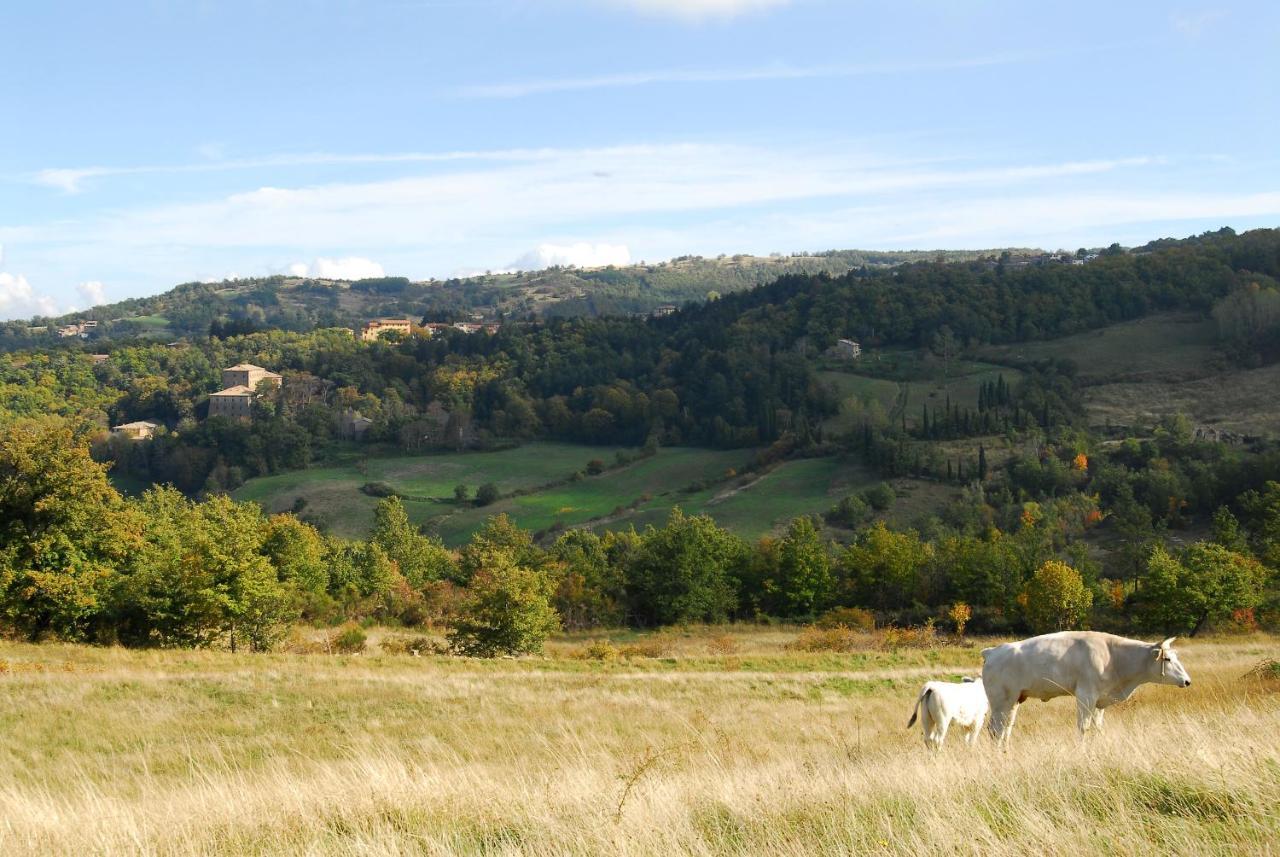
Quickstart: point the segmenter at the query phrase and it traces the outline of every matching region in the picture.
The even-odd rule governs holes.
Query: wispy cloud
[[[1209,26],[1226,17],[1226,10],[1220,9],[1210,9],[1192,13],[1175,13],[1171,15],[1171,20],[1175,29],[1184,34],[1193,38],[1198,38]]]
[[[1010,53],[997,55],[925,62],[801,65],[778,63],[758,67],[730,69],[676,69],[629,72],[604,75],[522,80],[462,86],[452,90],[451,95],[461,98],[515,98],[554,93],[681,83],[726,83],[841,78],[949,71],[1022,63],[1042,58],[1045,54],[1025,53]]]
[[[166,164],[53,168],[43,169],[26,177],[32,183],[59,189],[67,193],[79,193],[86,181],[98,178],[133,175],[202,173],[290,167],[433,163],[445,163],[467,161],[530,161],[555,157],[558,150],[544,149],[483,150],[428,153],[417,152],[377,154],[300,153],[241,159],[225,159],[183,164]]]
[[[730,19],[746,14],[766,11],[791,5],[792,0],[595,0],[611,6],[631,9],[646,14],[675,18],[687,21],[702,21],[708,19]]]

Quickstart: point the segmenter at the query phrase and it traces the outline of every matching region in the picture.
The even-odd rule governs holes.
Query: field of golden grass
[[[986,739],[969,749],[954,735],[937,757],[905,725],[919,685],[925,678],[954,678],[977,670],[980,644],[888,651],[806,654],[787,649],[795,630],[702,629],[632,642],[648,657],[583,660],[583,640],[558,640],[545,658],[492,661],[372,654],[354,656],[169,652],[0,644],[0,855],[368,854],[704,855],[721,854],[1262,854],[1280,852],[1280,684],[1242,676],[1280,650],[1280,639],[1265,636],[1183,641],[1178,650],[1195,680],[1190,690],[1148,686],[1108,715],[1106,732],[1083,747],[1077,743],[1070,700],[1024,705],[1010,751],[1001,754]]]

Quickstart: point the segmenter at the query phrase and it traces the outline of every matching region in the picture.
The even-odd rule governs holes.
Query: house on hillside
[[[388,333],[394,333],[407,337],[412,333],[412,324],[409,319],[401,318],[382,318],[367,322],[362,329],[361,340],[367,342],[373,342]]]
[[[253,400],[258,396],[255,391],[244,385],[237,385],[210,394],[208,417],[223,417],[247,420],[252,418],[251,408]]]
[[[158,425],[148,421],[136,421],[111,427],[112,436],[123,437],[133,440],[143,440],[152,438]]]
[[[860,344],[856,341],[849,339],[839,339],[834,350],[837,357],[848,360],[854,360],[861,357],[862,351]]]
[[[264,380],[272,382],[277,386],[281,386],[282,376],[261,367],[252,364],[242,363],[222,370],[222,385],[224,389],[240,386],[246,387],[255,392],[260,384]]]
[[[340,436],[350,439],[362,440],[365,434],[373,424],[373,420],[362,415],[357,410],[347,409],[340,416],[338,422],[338,429]]]
[[[677,312],[678,308],[674,305],[666,304],[654,308],[651,314],[653,318],[659,318],[671,315]]]

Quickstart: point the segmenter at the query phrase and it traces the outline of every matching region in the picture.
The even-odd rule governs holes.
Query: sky
[[[406,276],[417,279],[560,264],[605,265],[694,254],[797,252],[842,248],[907,249],[1129,245],[1216,229],[1280,225],[1280,3],[891,0],[139,0],[128,3],[44,1],[4,5],[0,19],[0,319],[58,313],[164,290],[182,282],[288,273],[326,277]]]

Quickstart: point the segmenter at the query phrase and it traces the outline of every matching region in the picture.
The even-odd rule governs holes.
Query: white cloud
[[[24,177],[31,183],[60,190],[70,194],[81,193],[87,180],[115,176],[222,172],[272,168],[423,163],[446,163],[472,160],[495,161],[516,161],[537,160],[554,156],[555,150],[541,149],[514,149],[506,150],[434,152],[413,152],[382,154],[297,153],[245,159],[211,159],[197,163],[75,167],[43,169]],[[200,154],[208,156],[202,147]]]
[[[20,318],[41,315],[51,316],[59,314],[56,302],[51,298],[36,293],[24,275],[0,272],[0,318]]]
[[[539,270],[555,266],[563,266],[585,268],[602,267],[610,265],[628,265],[632,259],[627,245],[575,243],[568,245],[543,244],[511,263],[510,268],[521,270]]]
[[[647,14],[677,18],[689,21],[697,21],[716,18],[727,19],[749,13],[766,11],[790,5],[793,0],[605,0],[609,5],[626,7]]]
[[[1227,11],[1220,9],[1211,9],[1195,13],[1174,13],[1171,17],[1172,24],[1178,31],[1192,38],[1199,38],[1209,26],[1226,17]]]
[[[289,266],[288,273],[293,276],[335,280],[355,280],[385,277],[386,273],[381,265],[369,259],[360,257],[348,257],[336,259],[319,257],[312,264],[296,263]]]
[[[89,306],[93,307],[105,304],[108,302],[106,297],[104,284],[99,281],[87,281],[81,283],[76,287],[78,292],[89,302]]]
[[[455,96],[463,98],[516,98],[549,93],[637,87],[659,84],[688,83],[731,83],[842,78],[950,71],[1022,63],[1043,57],[1047,54],[1009,53],[1004,54],[922,62],[805,65],[799,66],[781,63],[752,67],[721,69],[664,69],[568,78],[528,79],[463,86],[452,91]]]

